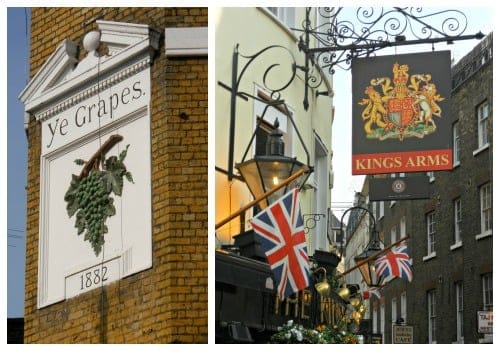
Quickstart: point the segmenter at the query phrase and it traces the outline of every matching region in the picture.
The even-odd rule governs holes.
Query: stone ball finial
[[[91,52],[95,51],[99,46],[100,42],[100,38],[101,34],[100,31],[89,31],[85,36],[83,40],[83,45],[86,51],[90,53]]]

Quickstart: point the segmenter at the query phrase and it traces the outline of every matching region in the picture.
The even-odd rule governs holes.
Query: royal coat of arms
[[[383,140],[397,138],[401,141],[405,138],[412,137],[422,138],[427,135],[433,133],[437,130],[436,124],[433,118],[437,117],[441,118],[441,107],[437,104],[445,99],[438,94],[436,86],[431,80],[431,74],[417,74],[409,75],[409,65],[394,63],[393,68],[393,81],[388,77],[374,78],[370,80],[370,85],[365,88],[364,93],[368,96],[360,101],[358,105],[366,105],[362,112],[361,116],[364,121],[364,130],[367,138]]]

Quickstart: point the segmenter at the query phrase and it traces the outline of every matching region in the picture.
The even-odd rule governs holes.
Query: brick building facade
[[[32,8],[31,16],[30,78],[36,74],[63,40],[69,39],[81,47],[82,38],[88,31],[96,28],[95,20],[145,24],[158,29],[161,34],[158,51],[151,61],[151,157],[152,267],[109,284],[71,298],[41,308],[37,306],[39,247],[41,124],[30,115],[27,127],[28,149],[27,228],[24,343],[208,343],[208,300],[207,208],[208,64],[207,55],[178,55],[170,57],[165,53],[165,28],[208,27],[208,10],[204,8]],[[76,55],[83,58],[83,49]],[[106,47],[98,50],[105,53]]]
[[[493,156],[493,38],[491,33],[467,55],[452,67],[452,109],[454,145],[454,170],[429,174],[430,188],[430,198],[425,200],[397,201],[386,201],[376,205],[384,206],[383,216],[379,221],[386,245],[406,235],[411,236],[408,242],[409,254],[413,261],[413,282],[402,279],[395,279],[389,282],[383,290],[382,300],[372,299],[373,323],[375,331],[383,334],[385,343],[392,343],[392,326],[398,318],[413,327],[413,343],[436,343],[443,344],[492,342],[492,335],[484,332],[479,333],[478,311],[493,311],[493,239],[492,216]]]

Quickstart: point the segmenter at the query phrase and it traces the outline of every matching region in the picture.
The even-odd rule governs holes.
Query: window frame
[[[476,107],[477,131],[477,137],[478,147],[477,151],[481,150],[489,146],[488,133],[488,123],[490,108],[489,110],[489,105],[487,100],[485,100]],[[486,111],[486,113],[483,112]]]
[[[296,156],[295,151],[295,131],[292,122],[288,120],[295,118],[295,109],[290,105],[286,103],[286,107],[290,115],[288,116],[283,109],[275,106],[269,109],[265,116],[262,116],[262,112],[266,106],[266,102],[271,101],[270,93],[260,86],[255,84],[254,89],[255,95],[259,97],[262,101],[258,100],[255,100],[253,106],[255,116],[253,128],[255,130],[259,124],[259,120],[261,120],[260,127],[266,133],[270,134],[274,128],[274,122],[277,117],[280,124],[279,129],[282,133],[282,139],[285,145],[284,155],[288,157],[292,157]],[[255,156],[257,153],[257,134],[252,146],[254,154]]]
[[[492,187],[492,182],[487,182],[480,186],[479,189],[480,213],[480,233],[476,237],[477,240],[489,236],[493,234],[493,218]],[[485,205],[487,206],[485,209]]]
[[[385,341],[385,304],[381,304],[379,308],[380,312],[380,333],[382,336],[382,342],[384,345]]]
[[[431,258],[436,256],[436,247],[435,249],[437,231],[436,230],[436,211],[432,211],[427,213],[425,217],[426,219],[426,229],[427,251],[427,255],[423,258],[424,261]]]
[[[493,311],[493,274],[491,273],[486,273],[488,274],[483,274],[481,277],[482,288],[483,306],[483,310],[486,311]]]
[[[455,122],[452,127],[453,143],[453,166],[456,167],[460,165],[460,137],[458,127],[458,123],[460,122]]]
[[[462,245],[462,221],[463,223],[462,215],[463,211],[462,210],[462,206],[461,197],[458,197],[453,200],[453,206],[454,216],[453,218],[454,222],[454,226],[453,230],[454,234],[453,239],[454,239],[453,248],[457,247]]]
[[[402,216],[400,219],[400,239],[404,238],[406,235],[406,216]]]
[[[437,343],[437,319],[436,291],[437,290],[434,289],[427,291],[428,323],[428,340],[429,344],[433,344]]]
[[[395,224],[392,228],[391,226],[391,244],[395,243],[397,240],[397,227]]]
[[[266,7],[266,9],[288,28],[294,28],[296,25],[295,20],[296,22],[296,17],[295,8],[291,7]]]
[[[397,320],[398,316],[397,305],[397,297],[393,297],[391,301],[391,310],[392,324],[395,324]]]
[[[457,338],[457,343],[464,343],[463,327],[464,329],[463,298],[463,281],[456,281],[455,286],[456,318],[457,326],[456,324]]]
[[[406,324],[408,323],[407,318],[407,296],[406,291],[403,291],[400,298],[401,308],[400,316]]]

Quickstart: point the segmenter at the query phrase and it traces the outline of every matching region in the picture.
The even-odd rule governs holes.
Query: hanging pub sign
[[[450,170],[453,164],[451,127],[453,119],[450,114],[451,92],[451,67],[449,51],[353,59],[352,64],[352,174],[356,175],[369,174]]]
[[[390,177],[382,178],[368,178],[369,186],[369,199],[372,201],[384,201],[389,200],[393,201],[400,200],[421,199],[425,199],[429,198],[430,194],[429,178],[425,175],[417,175],[409,177],[402,177],[394,178]]]
[[[37,307],[41,308],[103,286],[151,267],[152,263],[151,186],[151,70],[152,58],[159,45],[159,33],[146,25],[97,20],[98,31],[91,31],[84,36],[83,45],[86,55],[79,61],[77,44],[67,40],[63,41],[21,93],[20,98],[24,103],[27,118],[32,117],[39,125],[41,136],[39,145],[29,146],[40,150],[40,185]],[[97,54],[102,43],[107,49],[107,55]]]

